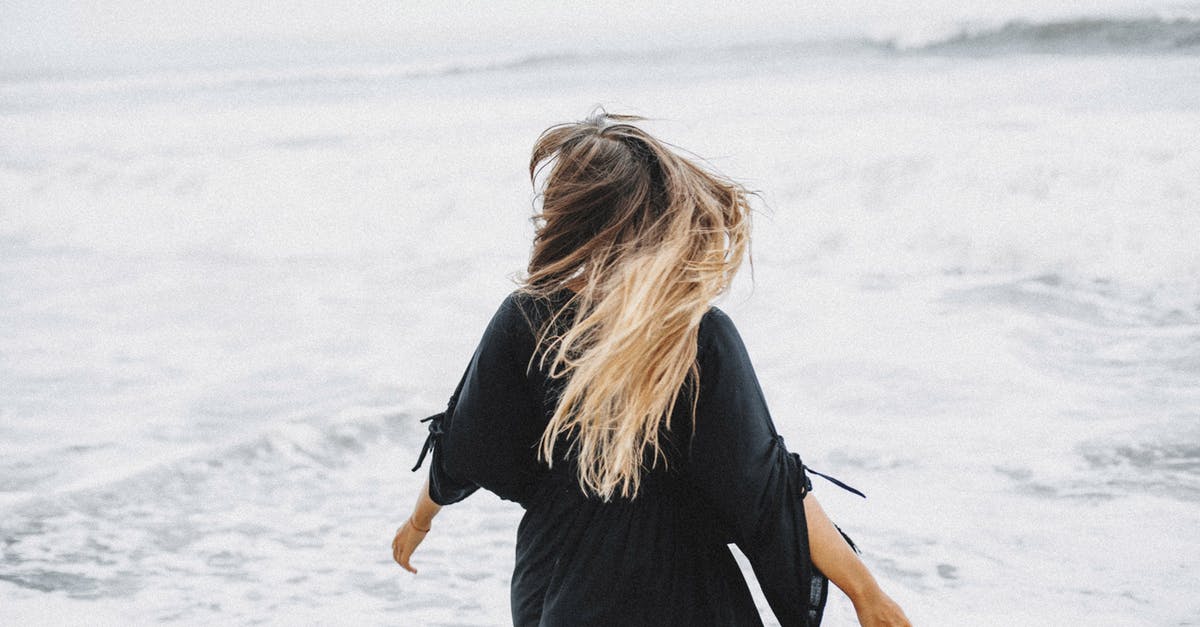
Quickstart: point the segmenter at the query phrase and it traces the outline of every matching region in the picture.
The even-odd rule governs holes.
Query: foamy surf
[[[657,117],[649,127],[765,193],[756,225],[754,284],[744,275],[721,304],[743,332],[780,431],[806,461],[865,490],[863,503],[817,487],[822,503],[864,549],[864,557],[918,624],[1176,624],[1200,613],[1190,586],[1200,555],[1193,533],[1200,480],[1195,428],[1200,400],[1200,264],[1194,129],[1200,126],[1199,74],[1187,12],[1084,12],[1003,4],[883,28],[860,19],[819,32],[765,32],[758,42],[654,39],[650,45],[580,50],[533,38],[530,51],[400,59],[353,52],[289,64],[248,57],[220,63],[62,72],[23,65],[0,83],[0,369],[0,622],[91,617],[100,622],[503,624],[518,510],[484,493],[445,511],[417,558],[417,578],[391,564],[387,546],[421,482],[409,469],[424,435],[416,419],[439,409],[529,249],[527,149],[546,124],[580,117],[596,102]],[[851,623],[854,609],[835,592],[828,623]]]

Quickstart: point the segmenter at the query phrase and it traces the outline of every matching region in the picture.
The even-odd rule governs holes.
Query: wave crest
[[[999,26],[963,29],[947,37],[911,44],[903,43],[895,39],[876,40],[871,42],[874,46],[896,52],[920,52],[974,54],[1033,53],[1090,53],[1121,52],[1200,53],[1200,19],[1192,17],[1174,17],[1110,18],[1086,17],[1073,19],[1040,22],[1018,19],[1008,21]]]

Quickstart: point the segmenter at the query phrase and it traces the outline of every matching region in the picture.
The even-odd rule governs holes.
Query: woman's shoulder
[[[731,331],[736,331],[736,326],[730,316],[723,310],[715,305],[711,305],[702,318],[700,324],[699,333],[702,340],[705,338]]]
[[[701,319],[698,335],[698,358],[703,359],[707,356],[731,350],[739,351],[744,349],[744,345],[736,325],[731,317],[722,309],[713,304]]]
[[[549,297],[533,294],[518,288],[507,294],[499,304],[490,325],[493,330],[502,331],[508,336],[525,340],[536,334],[545,320],[563,304],[563,299],[557,294]]]
[[[532,294],[521,289],[514,289],[501,301],[493,318],[491,326],[496,330],[503,330],[510,333],[524,334],[539,329],[541,324],[569,301],[569,297],[561,293],[557,293],[547,296]],[[730,316],[718,306],[711,305],[700,320],[697,340],[698,346],[698,354],[702,355],[710,349],[719,348],[734,339],[740,340],[736,325]]]
[[[724,325],[732,324],[732,320],[727,313],[715,305],[711,305],[701,319],[701,328],[713,328]]]
[[[510,292],[500,303],[498,314],[504,316],[511,321],[522,321],[531,325],[562,304],[562,298],[558,295],[544,296],[531,293],[519,288]]]

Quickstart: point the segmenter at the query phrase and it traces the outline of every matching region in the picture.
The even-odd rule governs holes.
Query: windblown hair
[[[702,167],[634,125],[641,116],[613,114],[597,109],[583,122],[554,125],[539,135],[530,160],[530,177],[535,186],[542,167],[552,166],[541,193],[542,209],[532,217],[536,230],[530,261],[519,291],[547,299],[569,287],[576,291],[541,329],[535,354],[553,378],[566,381],[554,413],[540,440],[539,458],[553,465],[555,441],[563,434],[574,436],[570,448],[576,450],[580,488],[608,501],[616,494],[632,499],[637,495],[648,450],[652,452],[651,468],[668,461],[660,443],[660,428],[670,428],[673,410],[685,383],[698,384],[697,343],[699,324],[714,298],[727,290],[749,249],[751,192],[730,179]],[[568,309],[575,311],[568,327],[558,323]],[[695,394],[690,408],[695,419]]]

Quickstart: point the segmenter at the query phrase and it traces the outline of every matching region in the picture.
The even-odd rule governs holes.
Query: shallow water
[[[417,420],[439,409],[528,250],[531,193],[524,165],[534,138],[548,123],[579,118],[596,102],[663,118],[647,126],[765,193],[750,268],[720,304],[740,325],[781,433],[808,463],[867,492],[864,502],[817,478],[815,495],[864,550],[864,558],[917,624],[1189,624],[1200,612],[1193,590],[1200,553],[1200,271],[1200,146],[1200,57],[1184,54],[1047,54],[995,49],[972,55],[870,50],[850,54],[767,47],[729,51],[558,58],[439,73],[344,66],[231,76],[201,70],[131,79],[6,80],[0,84],[0,403],[0,619],[15,621],[343,622],[454,625],[504,624],[518,508],[483,493],[445,511],[415,561],[421,573],[413,578],[391,563],[388,545],[421,483],[409,469],[424,435]],[[852,624],[851,604],[835,591],[827,624]]]

